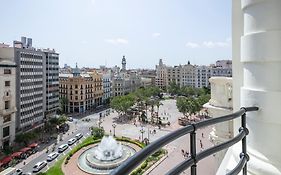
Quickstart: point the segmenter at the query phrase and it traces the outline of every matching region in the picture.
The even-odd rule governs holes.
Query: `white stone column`
[[[241,90],[241,106],[256,106],[260,107],[260,111],[247,114],[247,126],[250,132],[247,140],[248,151],[251,158],[248,164],[248,171],[252,174],[273,175],[281,174],[281,109],[280,111],[281,103],[281,18],[281,0],[242,0],[241,3],[242,10],[244,14],[244,36],[241,37],[241,61],[243,65],[244,79],[244,84]]]
[[[211,98],[208,103],[203,106],[207,108],[209,116],[213,118],[214,118],[230,114],[233,112],[232,93],[232,78],[222,77],[213,77],[209,79],[209,81],[211,85]],[[233,121],[228,121],[230,122],[225,122],[214,125],[211,132],[209,136],[210,141],[215,145],[221,144],[222,143],[228,140],[233,137]],[[224,150],[214,154],[216,161],[217,168],[218,168],[222,161],[224,157],[227,150]]]
[[[247,115],[247,126],[250,132],[247,138],[247,146],[250,159],[248,163],[248,174],[261,175],[281,175],[281,111],[279,109],[281,106],[281,22],[281,0],[242,0],[238,2],[238,0],[233,0],[233,10],[234,14],[233,19],[233,40],[236,41],[241,35],[241,52],[237,49],[237,45],[233,45],[233,55],[237,55],[233,59],[238,60],[240,55],[240,63],[234,64],[233,71],[242,67],[243,75],[238,73],[234,75],[234,85],[237,81],[241,89],[237,86],[233,91],[240,92],[240,102],[234,101],[234,109],[237,110],[236,106],[257,106],[260,108],[258,112],[249,112]],[[228,151],[217,173],[218,174],[224,174],[233,168],[238,163],[241,150],[241,143],[235,145],[232,149]],[[234,131],[238,130],[239,122],[235,122]],[[240,19],[243,23],[242,25],[237,21]],[[243,32],[239,31],[243,26]],[[241,84],[241,79],[237,78],[244,78]]]

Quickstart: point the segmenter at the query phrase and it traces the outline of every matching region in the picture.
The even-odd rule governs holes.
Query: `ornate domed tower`
[[[126,71],[126,61],[125,54],[122,59],[122,70],[120,71]]]

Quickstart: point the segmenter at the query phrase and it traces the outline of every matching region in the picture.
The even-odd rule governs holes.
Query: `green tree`
[[[129,95],[122,96],[118,96],[113,98],[110,104],[111,108],[112,108],[118,112],[119,114],[124,115],[122,114],[127,114],[128,110],[135,104],[135,96],[131,95],[133,94],[127,94]]]
[[[105,132],[103,128],[96,127],[92,127],[91,130],[92,136],[93,134],[94,139],[100,139],[104,136]]]
[[[179,111],[179,112],[183,113],[184,116],[187,117],[191,114],[193,114],[200,110],[201,108],[197,101],[197,100],[192,97],[181,97],[177,98],[177,100],[176,105]]]
[[[60,104],[60,108],[59,108],[61,113],[66,113],[66,106],[68,102],[68,99],[65,97],[61,97],[59,100]]]
[[[181,89],[179,85],[175,83],[177,82],[173,81],[171,83],[170,81],[168,88],[168,92],[172,94],[172,95],[176,95],[179,94],[180,90]]]
[[[159,124],[160,123],[159,110],[160,106],[163,105],[159,99],[158,98],[155,102],[155,103],[157,107],[157,123]]]
[[[36,131],[32,131],[30,132],[17,134],[15,138],[15,142],[19,144],[24,144],[24,146],[27,146],[29,143],[31,141],[38,138],[39,136],[37,132]]]

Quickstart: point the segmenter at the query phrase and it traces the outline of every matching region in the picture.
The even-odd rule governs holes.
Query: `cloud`
[[[212,41],[205,41],[203,42],[203,46],[207,47],[208,48],[226,48],[231,46],[231,38],[229,37],[224,41],[216,41],[218,42]]]
[[[202,44],[197,43],[193,42],[187,42],[185,46],[189,48],[211,48],[209,49],[214,48],[227,48],[231,47],[231,38],[229,37],[224,40],[226,41],[203,41]]]
[[[185,46],[189,48],[198,48],[201,46],[197,43],[191,42],[187,42]]]
[[[105,42],[116,45],[128,44],[128,40],[123,38],[115,38],[113,39],[106,39]]]
[[[218,42],[208,41],[204,41],[203,43],[203,47],[204,46],[208,48],[216,48],[221,47],[226,48],[224,47],[229,47],[229,43],[227,42]]]
[[[157,33],[153,33],[152,36],[152,37],[156,38],[160,36],[162,34],[155,32]]]

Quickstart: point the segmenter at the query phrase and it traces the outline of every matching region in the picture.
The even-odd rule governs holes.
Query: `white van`
[[[78,140],[83,137],[83,134],[81,133],[79,133],[75,135],[75,138]]]
[[[50,154],[47,156],[47,161],[49,161],[49,162],[53,160],[57,157],[58,157],[59,154],[56,152],[54,152]]]
[[[72,138],[68,140],[68,145],[70,145],[74,144],[77,140],[76,138]]]
[[[34,165],[33,170],[33,172],[38,172],[42,169],[47,165],[47,162],[45,161],[41,161],[43,162],[38,162],[38,163]]]
[[[68,145],[66,144],[64,144],[58,147],[58,152],[60,153],[64,151],[68,148]]]

